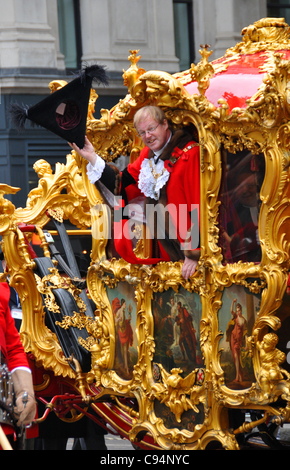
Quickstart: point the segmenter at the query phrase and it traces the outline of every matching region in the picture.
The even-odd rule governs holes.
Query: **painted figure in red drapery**
[[[119,344],[122,358],[124,367],[126,373],[129,374],[128,355],[129,347],[133,345],[133,331],[131,325],[131,319],[130,304],[129,307],[129,316],[127,320],[125,316],[126,304],[125,299],[121,299],[121,304],[117,297],[113,302],[113,308],[115,315],[115,321],[116,331],[118,334]]]
[[[242,308],[241,304],[237,303],[237,299],[234,299],[232,303],[231,309],[231,313],[233,317],[229,323],[227,328],[226,335],[227,340],[230,344],[230,346],[233,357],[236,370],[236,375],[235,382],[240,382],[243,380],[241,366],[240,361],[240,357],[241,349],[244,343],[244,338],[246,343],[247,327],[247,323],[246,319],[242,316]]]

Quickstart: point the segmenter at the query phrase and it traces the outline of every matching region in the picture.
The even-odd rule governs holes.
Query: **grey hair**
[[[163,123],[166,118],[165,119],[165,114],[163,110],[159,107],[155,106],[146,106],[140,109],[135,113],[133,123],[135,128],[138,128],[137,127],[141,121],[147,117],[151,117],[157,122],[161,124]]]

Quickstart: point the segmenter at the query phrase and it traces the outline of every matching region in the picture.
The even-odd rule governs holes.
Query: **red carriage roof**
[[[282,53],[282,59],[290,60],[290,28],[286,22],[282,19],[265,18],[246,28],[242,31],[243,41],[227,51],[225,56],[210,63],[214,70],[214,73],[210,79],[209,87],[205,92],[206,98],[216,107],[220,106],[219,99],[226,99],[230,113],[234,107],[246,108],[246,101],[254,96],[263,84],[264,75],[274,69],[274,55],[278,53]],[[197,81],[193,80],[192,75],[189,71],[174,75],[183,83],[185,88],[191,95],[195,94],[199,94]]]

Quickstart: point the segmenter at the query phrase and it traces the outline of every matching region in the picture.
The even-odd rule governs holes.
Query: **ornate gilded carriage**
[[[125,154],[134,162],[139,154],[142,144],[132,124],[136,110],[148,104],[162,106],[173,128],[188,127],[200,144],[200,179],[201,183],[200,236],[201,255],[196,273],[187,281],[181,275],[181,263],[160,263],[156,266],[132,265],[112,255],[109,237],[110,215],[100,193],[87,179],[86,164],[75,152],[67,156],[66,164],[57,164],[54,174],[46,161],[37,162],[36,169],[40,177],[38,187],[29,193],[26,209],[16,209],[4,196],[18,189],[1,185],[0,231],[11,284],[19,294],[23,310],[21,336],[35,373],[35,388],[38,397],[54,396],[46,413],[57,408],[59,418],[74,422],[84,415],[90,416],[90,407],[119,433],[142,447],[180,450],[207,449],[215,443],[228,450],[243,447],[252,430],[258,426],[277,448],[281,445],[270,432],[269,424],[279,426],[290,421],[290,368],[287,354],[290,311],[290,299],[287,295],[290,245],[289,165],[290,105],[290,28],[283,19],[266,18],[242,30],[243,40],[219,59],[209,63],[209,45],[201,46],[201,62],[187,71],[174,75],[158,71],[147,72],[139,67],[138,51],[130,51],[130,67],[123,75],[129,94],[110,110],[102,110],[100,119],[94,119],[94,105],[97,95],[92,91],[86,133],[100,156],[110,162]],[[91,232],[92,240],[91,264],[87,276],[89,295],[95,306],[94,314],[89,316],[79,288],[68,278],[61,278],[56,263],[51,261],[46,276],[35,275],[36,263],[29,250],[30,226],[40,236],[45,258],[51,259],[48,241],[43,231],[51,218],[68,220],[79,229],[79,234]],[[76,300],[76,307],[57,322],[58,331],[77,331],[78,346],[89,354],[90,364],[85,371],[77,357],[65,353],[55,332],[46,325],[46,308],[58,314],[59,306],[54,292],[60,287]],[[150,241],[142,224],[135,223],[133,228],[138,256],[145,259],[150,253]],[[53,386],[54,376],[71,392],[70,396],[61,396]],[[187,322],[190,335],[183,332],[181,318]],[[52,91],[65,83],[52,82]]]

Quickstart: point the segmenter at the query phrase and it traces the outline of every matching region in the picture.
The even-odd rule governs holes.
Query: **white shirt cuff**
[[[18,370],[20,370],[28,372],[31,374],[32,374],[31,370],[29,368],[25,367],[18,367],[14,368],[11,372],[11,374],[12,374]]]
[[[100,179],[104,170],[105,166],[105,161],[98,155],[95,163],[94,166],[90,163],[88,163],[87,168],[87,175],[91,183],[93,184]]]

